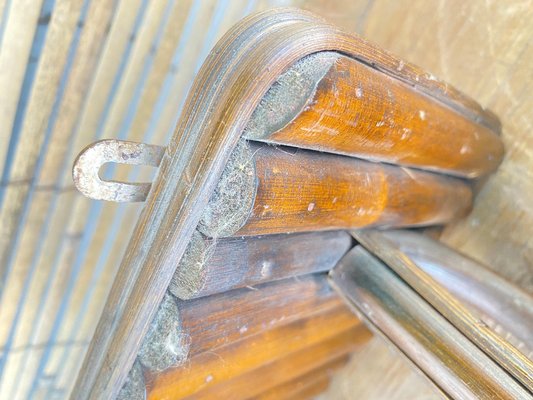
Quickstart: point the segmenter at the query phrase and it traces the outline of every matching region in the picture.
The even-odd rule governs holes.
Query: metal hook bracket
[[[162,146],[111,139],[106,139],[94,143],[85,148],[77,157],[73,166],[73,180],[78,190],[87,197],[98,200],[104,200],[118,202],[141,202],[146,200],[152,184],[148,182],[133,183],[103,180],[99,176],[100,168],[107,163],[112,163],[158,167],[165,152],[166,148]]]

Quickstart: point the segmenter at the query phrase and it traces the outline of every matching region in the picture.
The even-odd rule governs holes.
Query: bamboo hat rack
[[[353,244],[351,238],[340,230],[364,227],[398,227],[443,224],[467,214],[472,204],[472,178],[480,179],[497,168],[503,155],[499,119],[449,85],[353,35],[347,34],[312,14],[292,9],[276,9],[248,17],[227,33],[214,48],[196,78],[170,143],[166,147],[112,140],[98,142],[85,149],[74,164],[73,177],[80,192],[95,199],[118,201],[146,201],[135,229],[72,395],[77,399],[116,398],[134,363],[152,322],[157,322],[158,307],[173,307],[167,289],[182,299],[202,297],[191,301],[209,304],[211,296],[224,296],[225,291],[275,281],[329,270]],[[345,321],[342,330],[330,332],[326,348],[338,355],[323,364],[338,364],[354,342],[342,335],[358,328],[339,305],[318,315],[307,316],[310,332],[338,320]],[[151,183],[104,182],[97,173],[105,162],[152,165],[158,168],[157,178]],[[240,267],[232,268],[220,261],[224,254],[248,254]],[[185,263],[199,255],[204,258],[196,271]],[[162,377],[151,395],[170,384]],[[295,255],[302,255],[299,263],[282,263]],[[186,396],[201,389],[191,383]],[[280,249],[279,255],[264,251],[273,246]],[[320,346],[320,341],[309,340],[308,346]],[[312,246],[317,243],[326,248],[325,253]],[[210,379],[205,390],[214,390]],[[242,372],[234,371],[233,379]]]

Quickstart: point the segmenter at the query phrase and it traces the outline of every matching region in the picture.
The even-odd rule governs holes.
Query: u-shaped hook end
[[[158,167],[165,152],[166,148],[161,146],[111,139],[106,139],[94,143],[85,148],[78,156],[74,162],[72,174],[75,185],[82,194],[92,199],[119,202],[141,202],[146,199],[151,187],[151,183],[130,183],[102,180],[99,175],[99,170],[104,164],[109,162],[134,165],[145,165]]]

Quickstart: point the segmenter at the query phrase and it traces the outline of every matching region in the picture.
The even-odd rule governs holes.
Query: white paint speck
[[[467,145],[466,144],[462,146],[460,150],[460,154],[464,154],[469,153],[471,152],[471,148]]]
[[[385,123],[384,121],[380,121],[376,123],[376,127],[380,127],[386,124]]]
[[[242,326],[239,330],[240,334],[245,334],[243,333],[247,332],[248,329],[246,325]]]
[[[314,203],[309,203],[308,207],[308,211],[310,212],[314,209],[315,205]]]
[[[334,205],[337,201],[337,197],[334,197],[332,201],[332,202]]]
[[[359,87],[357,87],[355,93],[357,98],[361,98],[363,94],[363,92],[361,88]]]
[[[213,376],[212,375],[208,375],[205,379],[205,382],[208,383],[212,381],[213,380]]]
[[[273,264],[271,261],[267,260],[266,260],[264,261],[263,261],[261,269],[261,276],[264,278],[271,276]]]
[[[426,116],[426,112],[424,110],[420,110],[419,112],[419,116],[421,120],[425,120]]]

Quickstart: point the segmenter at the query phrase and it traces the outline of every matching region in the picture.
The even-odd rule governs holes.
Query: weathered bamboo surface
[[[270,388],[277,383],[294,378],[318,368],[324,368],[326,364],[346,355],[368,341],[371,336],[370,332],[361,325],[338,334],[310,347],[297,350],[280,359],[274,360],[256,369],[223,383],[201,391],[191,398],[209,399],[219,395],[227,398],[246,399],[258,395],[264,390]],[[322,385],[321,390],[326,389]]]
[[[249,339],[232,343],[213,352],[206,352],[191,358],[185,366],[167,371],[147,379],[148,398],[157,399],[169,397],[178,398],[190,397],[199,398],[211,398],[215,394],[222,397],[246,398],[261,393],[261,385],[256,383],[256,379],[251,380],[248,374],[277,360],[288,370],[292,369],[296,373],[306,372],[306,368],[312,369],[314,364],[309,364],[309,360],[315,358],[320,361],[314,367],[347,353],[361,340],[356,327],[358,319],[343,305],[332,310],[267,331]],[[300,352],[307,355],[306,359],[290,362],[284,361],[285,355]],[[271,376],[270,380],[265,373],[266,382],[277,382]],[[312,348],[312,346],[320,346],[322,350]],[[277,372],[274,367],[271,372]],[[367,332],[364,328],[360,332]]]
[[[215,192],[201,220],[199,229],[206,235],[214,237],[234,235],[255,235],[305,231],[358,228],[369,226],[417,226],[443,224],[467,214],[471,206],[472,192],[468,185],[460,180],[436,174],[299,149],[252,145],[240,144],[225,170]]]
[[[128,382],[120,392],[119,399],[137,399],[140,392],[147,390],[150,398],[212,397],[211,392],[231,391],[230,398],[249,398],[318,368],[326,371],[330,364],[338,365],[339,358],[346,358],[350,351],[367,340],[370,334],[341,300],[328,283],[326,274],[309,274],[302,277],[281,280],[186,301],[176,299],[170,293],[166,294],[139,352],[135,366],[128,375]],[[257,384],[258,376],[266,376],[262,384]]]
[[[494,170],[500,163],[503,156],[503,145],[497,128],[491,129],[475,122],[418,91],[414,88],[360,62],[335,53],[323,53],[310,56],[295,65],[279,79],[263,100],[245,133],[246,137],[256,140],[354,156],[367,159],[439,171],[461,176],[477,177]]]
[[[247,237],[214,239],[206,238],[198,232],[194,235],[172,279],[169,289],[177,298],[187,299],[221,293],[232,289],[255,285],[265,282],[330,270],[352,246],[352,239],[348,233],[341,231]]]
[[[194,355],[214,349],[252,335],[262,332],[266,327],[273,328],[305,317],[341,306],[341,302],[337,295],[329,286],[323,273],[294,278],[264,284],[250,288],[244,288],[198,299],[178,302],[180,321],[183,330],[190,338],[189,355]]]
[[[492,330],[506,341],[510,343],[529,359],[533,359],[533,297],[492,271],[487,267],[439,242],[414,232],[393,230],[384,232],[382,237],[389,241],[399,250],[406,255],[422,270],[464,304],[475,316],[483,320]]]
[[[418,296],[434,308],[441,315],[454,326],[456,330],[496,363],[513,378],[529,391],[533,391],[533,383],[530,378],[533,374],[533,362],[504,337],[498,334],[484,322],[480,324],[480,316],[468,307],[468,300],[463,302],[466,295],[452,296],[446,285],[442,285],[422,268],[418,267],[415,261],[401,251],[399,247],[380,232],[373,230],[366,231],[352,231],[352,235],[357,238],[358,243],[384,263],[407,284],[411,286]],[[513,290],[505,294],[510,302],[516,301],[520,302],[521,296],[530,305],[533,299],[522,296]],[[531,326],[530,315],[524,314],[525,321],[520,317],[516,318],[516,312],[513,316],[512,309],[509,318],[515,317],[511,324],[523,323],[527,326]],[[483,284],[471,282],[472,288],[465,289],[473,292],[479,292]],[[487,301],[502,302],[502,293],[495,292],[496,297]],[[451,272],[441,271],[441,276],[445,276]],[[486,289],[490,293],[490,287]],[[420,242],[421,247],[425,246]]]

